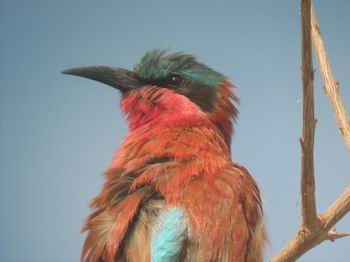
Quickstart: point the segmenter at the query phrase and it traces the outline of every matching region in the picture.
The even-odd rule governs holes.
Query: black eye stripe
[[[142,83],[156,85],[160,87],[171,87],[178,88],[184,86],[188,81],[188,80],[180,75],[176,74],[172,74],[162,79],[146,80],[141,80],[144,82]]]
[[[162,79],[144,80],[140,80],[145,84],[155,86],[159,88],[166,88],[173,89],[177,93],[182,95],[186,97],[196,104],[205,112],[210,112],[215,106],[216,97],[216,93],[215,88],[209,85],[204,84],[201,82],[189,79],[180,75],[172,74]],[[175,85],[171,83],[175,80],[173,77],[177,78],[176,79],[176,83]]]

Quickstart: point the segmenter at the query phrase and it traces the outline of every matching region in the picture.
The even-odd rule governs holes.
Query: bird
[[[233,92],[235,87],[227,77],[198,61],[195,56],[182,52],[171,52],[161,49],[151,49],[136,64],[132,70],[117,67],[103,66],[92,66],[76,67],[65,70],[62,73],[91,79],[108,85],[120,91],[121,95],[120,105],[129,127],[129,132],[119,148],[112,157],[111,163],[104,174],[104,184],[99,194],[91,202],[92,211],[85,221],[82,231],[88,233],[81,253],[81,262],[110,262],[114,261],[153,262],[173,262],[177,261],[194,262],[257,262],[262,261],[267,240],[261,197],[257,184],[246,168],[231,159],[231,140],[233,129],[238,113],[237,106],[239,99]]]

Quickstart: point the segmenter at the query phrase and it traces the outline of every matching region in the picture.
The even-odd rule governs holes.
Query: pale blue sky
[[[61,70],[73,66],[103,64],[130,68],[146,50],[157,47],[192,53],[209,66],[227,75],[238,87],[236,93],[241,98],[240,113],[233,142],[233,159],[248,168],[261,187],[271,242],[266,261],[282,247],[295,233],[300,220],[299,188],[300,158],[299,138],[301,131],[301,105],[299,1],[234,1],[193,1],[189,0],[169,1],[162,0],[136,1],[132,0],[78,1],[38,1],[0,0],[0,73],[1,95],[0,112],[1,116],[0,149],[1,156],[0,199],[0,260],[5,262],[78,261],[84,236],[79,234],[84,217],[89,213],[88,203],[99,191],[103,182],[101,175],[108,165],[112,155],[127,133],[127,128],[119,109],[119,94],[113,89],[96,82],[59,74]],[[322,90],[318,70],[316,76],[316,115],[318,119],[315,152],[318,208],[322,212],[350,184],[349,155],[341,139],[327,98]],[[350,33],[350,2],[345,0],[315,2],[321,26],[335,74],[341,85],[341,92],[346,106],[350,110]],[[308,253],[299,261],[348,261],[350,241],[350,237],[333,243],[327,242]],[[337,225],[338,230],[350,231],[350,215]]]

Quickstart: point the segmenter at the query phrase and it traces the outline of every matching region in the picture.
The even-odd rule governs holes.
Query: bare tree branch
[[[350,233],[337,232],[335,228],[331,228],[350,211],[350,185],[345,191],[320,217],[321,225],[319,228],[312,230],[307,230],[301,225],[298,232],[294,238],[283,248],[281,252],[271,259],[271,262],[290,262],[295,261],[304,254],[311,249],[318,245],[325,240],[329,240],[333,242],[337,239],[345,237],[350,235]]]
[[[301,1],[302,47],[302,65],[301,67],[302,71],[303,93],[303,126],[301,142],[301,153],[302,157],[301,170],[301,188],[302,210],[302,223],[306,231],[307,230],[311,230],[320,225],[317,215],[315,195],[314,163],[313,148],[314,150],[314,137],[316,121],[314,117],[314,73],[312,59],[312,49],[311,26],[311,0]]]
[[[350,149],[350,131],[348,118],[337,88],[333,90],[337,85],[332,75],[323,44],[319,29],[312,6],[311,0],[301,0],[302,45],[302,68],[303,90],[303,128],[301,141],[302,165],[301,173],[302,223],[295,237],[283,248],[281,252],[271,259],[272,262],[284,262],[295,261],[305,253],[325,240],[335,241],[337,239],[350,235],[349,233],[343,233],[337,232],[333,226],[350,211],[350,185],[345,191],[323,214],[317,217],[317,213],[315,195],[314,167],[313,151],[315,126],[316,122],[314,115],[313,72],[312,62],[311,27],[313,28],[314,45],[317,51],[320,65],[326,84],[326,92],[330,98],[339,125],[346,144]],[[311,14],[313,16],[311,23]]]
[[[325,230],[329,230],[343,217],[350,211],[350,186],[348,186],[346,190],[343,193],[326,211],[320,216],[322,221],[323,221]]]
[[[326,49],[325,49],[319,26],[313,5],[312,4],[311,11],[312,35],[314,47],[315,48],[321,71],[325,86],[324,87],[326,93],[330,101],[333,108],[338,125],[342,136],[344,140],[348,150],[350,153],[350,124],[349,117],[346,110],[339,93],[339,82],[335,80],[332,71],[328,58]]]

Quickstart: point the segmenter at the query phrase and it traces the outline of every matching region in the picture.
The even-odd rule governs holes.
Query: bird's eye
[[[166,81],[168,85],[175,87],[181,86],[184,82],[184,80],[181,76],[173,74],[174,75],[170,75],[167,79],[167,81]]]

